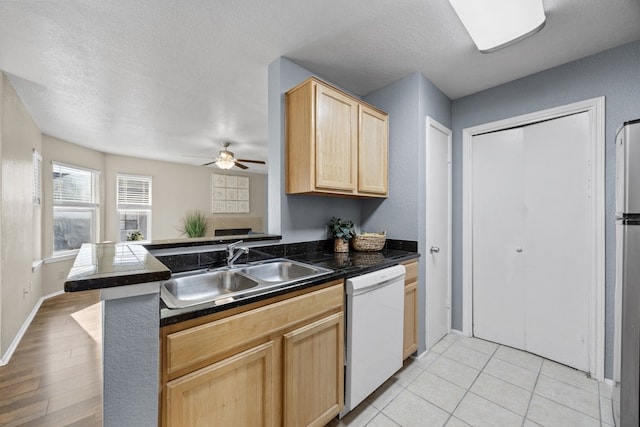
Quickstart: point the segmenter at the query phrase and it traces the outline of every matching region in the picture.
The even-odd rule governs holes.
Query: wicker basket
[[[359,251],[377,251],[381,250],[384,246],[386,241],[386,230],[378,234],[356,235],[352,238],[354,250]]]

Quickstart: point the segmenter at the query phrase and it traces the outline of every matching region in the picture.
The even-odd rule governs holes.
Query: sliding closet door
[[[524,162],[523,167],[525,186],[524,254],[526,259],[524,272],[526,309],[526,350],[584,371],[589,371],[588,347],[590,258],[589,254],[592,229],[590,213],[590,141],[588,113],[582,113],[524,127]]]
[[[590,149],[589,118],[587,112],[535,124],[473,137],[473,163],[473,332],[475,336],[528,351],[585,371],[589,370],[588,354],[590,255],[593,220],[590,216]]]
[[[525,295],[522,274],[521,240],[523,225],[523,132],[521,128],[476,136],[473,140],[473,292],[473,332],[477,337],[519,348],[524,348],[524,299]]]

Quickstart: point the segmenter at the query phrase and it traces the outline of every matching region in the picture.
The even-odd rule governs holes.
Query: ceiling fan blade
[[[202,165],[200,166],[207,166],[215,163],[216,162],[215,160],[210,162],[209,162]]]
[[[246,166],[240,163],[239,162],[238,160],[234,160],[235,166],[236,166],[242,169],[248,169],[248,166]]]
[[[192,155],[187,155],[183,154],[182,156],[184,157],[201,158],[208,158],[210,159],[214,157],[210,156],[206,156]]]
[[[243,159],[236,159],[236,161],[248,163],[266,164],[266,162],[261,160],[257,160]]]

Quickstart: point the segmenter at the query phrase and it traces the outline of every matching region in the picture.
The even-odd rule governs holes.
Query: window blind
[[[117,177],[117,202],[119,206],[124,205],[151,206],[151,177],[145,176],[122,175],[118,174]]]
[[[83,243],[99,241],[98,218],[98,208],[99,204],[98,189],[99,172],[54,162],[52,166],[53,190],[53,247],[55,255],[80,248]]]
[[[95,173],[90,171],[75,168],[54,163],[53,166],[53,198],[54,204],[70,205],[77,205],[81,204],[94,205],[97,203],[95,179]]]
[[[33,148],[33,176],[32,199],[34,205],[41,205],[42,177],[41,173],[42,165],[42,158],[40,154]]]

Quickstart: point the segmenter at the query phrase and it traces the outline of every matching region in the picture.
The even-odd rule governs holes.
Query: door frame
[[[588,343],[589,353],[589,367],[591,375],[598,380],[604,379],[604,344],[605,322],[604,304],[605,294],[605,97],[598,97],[590,99],[463,129],[462,180],[462,316],[463,335],[471,336],[473,331],[472,276],[473,268],[472,247],[472,176],[473,160],[472,139],[475,135],[494,131],[498,131],[573,114],[585,112],[589,113],[591,141],[591,176],[593,181],[591,188],[591,220],[593,225],[591,235],[591,257],[590,280],[588,286],[589,308]]]
[[[452,202],[453,198],[452,191],[452,131],[428,115],[426,121],[426,143],[425,156],[427,168],[431,155],[431,150],[430,127],[440,132],[447,136],[447,160],[448,164],[447,171],[447,196],[448,210],[449,214],[447,218],[447,284],[447,331],[451,332],[452,308],[452,215]],[[430,231],[428,227],[430,217],[429,208],[429,193],[431,185],[438,185],[438,183],[431,183],[429,177],[429,173],[426,173],[425,181],[425,199],[426,203],[425,216],[425,226],[426,234]],[[427,330],[426,323],[427,317],[425,314],[425,347],[427,342]],[[425,290],[425,309],[427,306],[427,293]],[[425,243],[429,241],[429,237],[425,234]],[[425,289],[428,284],[425,275]]]

